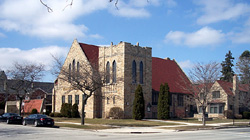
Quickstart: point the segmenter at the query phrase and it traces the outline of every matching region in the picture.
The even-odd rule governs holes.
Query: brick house
[[[105,118],[109,117],[109,112],[112,107],[120,107],[123,111],[123,118],[132,118],[132,112],[135,88],[140,84],[143,90],[145,103],[145,118],[155,118],[157,113],[156,105],[159,97],[157,96],[161,83],[169,82],[172,99],[173,104],[171,108],[173,117],[185,117],[190,116],[194,106],[190,104],[192,99],[189,93],[185,92],[180,88],[178,88],[178,84],[181,84],[181,80],[175,77],[179,77],[179,73],[183,76],[186,81],[190,83],[190,82],[184,73],[175,61],[156,58],[152,57],[152,48],[148,47],[140,47],[138,42],[135,46],[126,42],[121,42],[116,45],[111,44],[110,46],[98,46],[80,43],[76,40],[74,40],[64,63],[63,67],[73,74],[78,68],[79,65],[89,66],[97,63],[99,71],[103,71],[107,73],[105,84],[100,91],[93,93],[96,95],[89,98],[85,107],[86,115],[87,118]],[[52,101],[53,103],[53,111],[60,112],[62,103],[80,104],[79,111],[81,111],[82,92],[70,90],[70,84],[66,81],[59,78],[55,82]],[[163,74],[162,78],[159,74]],[[175,101],[179,99],[179,103]],[[59,77],[63,75],[59,75]]]
[[[44,108],[49,112],[51,112],[52,108],[52,90],[54,86],[54,84],[53,83],[45,82],[34,82],[31,87],[33,90],[29,92],[25,98],[26,100],[37,99],[44,99]],[[0,73],[0,103],[5,103],[5,101],[14,101],[9,103],[5,105],[8,105],[13,106],[10,108],[14,108],[18,109],[20,105],[16,106],[18,100],[19,100],[13,90],[13,92],[9,89],[8,85],[16,81],[8,79],[7,78],[7,77],[3,70]],[[4,107],[0,109],[6,109],[5,112],[10,112],[7,110],[14,110],[12,109],[8,109],[8,107]],[[10,92],[5,92],[8,90]],[[2,112],[4,111],[0,112],[0,113],[4,113]],[[13,107],[14,105],[16,107]]]
[[[240,84],[238,81],[237,76],[236,74],[233,78],[233,82],[229,82],[220,80],[217,80],[211,87],[210,91],[208,95],[208,101],[207,108],[206,112],[208,113],[208,117],[213,118],[224,118],[223,112],[226,110],[230,110],[236,114],[241,114],[245,111],[249,111],[250,107],[250,99],[249,88],[250,87],[245,84]],[[199,109],[200,114],[201,113],[201,109]]]

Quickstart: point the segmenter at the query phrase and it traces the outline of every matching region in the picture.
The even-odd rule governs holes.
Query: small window
[[[106,67],[106,83],[110,83],[110,64],[111,63],[107,62]]]
[[[81,79],[80,78],[80,65],[78,61],[77,63],[77,73],[76,71],[77,80]]]
[[[135,59],[132,63],[132,83],[136,83],[136,79],[137,75],[136,72],[137,74],[136,69],[136,64]]]
[[[116,61],[113,61],[112,68],[112,82],[115,83],[116,83]]]
[[[109,104],[109,100],[110,100],[108,96],[107,98],[107,104]]]
[[[183,95],[178,94],[177,98],[178,100],[178,106],[183,106],[184,104]]]
[[[68,95],[68,103],[71,104],[72,104],[72,95]]]
[[[62,99],[62,103],[65,103],[65,96],[63,94]]]
[[[115,104],[115,97],[113,97],[113,104]]]
[[[79,104],[79,95],[75,95],[75,104]]]
[[[37,99],[41,99],[41,96],[37,96]]]
[[[143,84],[143,62],[141,60],[140,65],[140,84]]]
[[[216,91],[212,92],[212,94],[213,98],[220,98],[220,91]]]
[[[72,66],[73,64],[72,68],[73,66],[72,71],[72,77],[74,82],[75,78],[75,60],[73,60]]]
[[[71,64],[69,64],[69,72],[68,77],[68,81],[71,82]]]

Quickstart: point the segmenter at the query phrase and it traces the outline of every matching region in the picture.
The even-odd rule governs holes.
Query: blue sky
[[[75,37],[80,42],[97,45],[108,45],[113,41],[115,45],[121,41],[129,42],[133,44],[140,43],[140,46],[145,46],[152,47],[152,56],[157,57],[164,58],[168,57],[176,60],[185,71],[191,68],[194,63],[199,62],[203,62],[216,61],[220,63],[225,59],[225,55],[230,50],[235,58],[234,63],[242,52],[249,49],[250,43],[250,0],[147,0],[119,0],[117,9],[114,4],[108,0],[74,0],[72,6],[65,7],[71,1],[53,0],[42,0],[54,10],[50,14],[39,0],[0,0],[0,69],[4,70],[9,69],[14,61],[27,61],[44,64],[48,74],[52,62],[51,54],[60,57],[65,57]],[[52,81],[56,78],[48,75],[42,81]]]

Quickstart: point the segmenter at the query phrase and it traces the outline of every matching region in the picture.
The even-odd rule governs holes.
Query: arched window
[[[77,70],[76,77],[77,75],[77,79],[78,81],[80,77],[79,68],[80,70],[80,65],[78,61],[77,64]]]
[[[75,77],[75,60],[73,60],[72,66],[73,64],[72,68],[73,66],[72,71],[72,77],[74,81]]]
[[[69,64],[69,72],[68,77],[68,81],[71,82],[71,64]]]
[[[111,63],[107,62],[106,67],[106,83],[110,83],[110,64]]]
[[[135,59],[132,63],[132,83],[136,83],[136,64]]]
[[[143,62],[141,60],[140,65],[140,84],[143,84]]]
[[[116,83],[116,61],[114,59],[112,66],[112,82],[115,83]]]

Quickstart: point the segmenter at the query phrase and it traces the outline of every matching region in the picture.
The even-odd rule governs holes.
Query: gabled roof
[[[24,100],[24,112],[27,113],[31,113],[32,109],[37,109],[37,110],[39,114],[42,110],[41,111],[43,104],[43,100],[45,99],[36,99],[32,100]]]
[[[93,65],[97,65],[98,63],[99,51],[99,47],[94,45],[85,44],[83,43],[79,43],[79,44],[86,56],[89,62]]]
[[[233,87],[233,83],[221,80],[217,80],[217,81],[219,84],[228,95],[234,95],[232,91]]]
[[[170,90],[171,93],[179,93],[190,94],[190,93],[187,88],[191,88],[191,82],[176,62],[175,60],[165,59],[158,58],[154,57],[152,57],[152,89],[158,91],[159,91],[160,87],[161,84],[168,83]]]
[[[217,81],[219,84],[228,95],[234,95],[232,89],[233,91],[233,83],[221,80],[217,80]],[[246,84],[238,84],[238,89],[239,91],[248,92],[249,90],[249,86]]]

